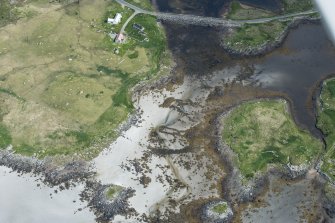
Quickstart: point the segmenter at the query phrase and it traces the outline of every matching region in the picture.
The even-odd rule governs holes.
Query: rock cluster
[[[0,166],[6,166],[20,173],[30,173],[37,174],[41,175],[43,182],[50,185],[55,186],[72,181],[80,181],[88,178],[94,174],[90,169],[88,164],[84,161],[76,160],[68,163],[61,167],[54,165],[49,161],[45,159],[41,160],[31,157],[27,157],[20,155],[16,154],[12,151],[8,150],[2,150],[0,153]]]

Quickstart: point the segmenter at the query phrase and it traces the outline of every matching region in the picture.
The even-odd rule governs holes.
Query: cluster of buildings
[[[110,32],[109,35],[112,40],[116,43],[124,43],[126,40],[126,35],[121,32],[122,33],[118,33]],[[107,18],[107,22],[108,24],[117,25],[121,23],[122,18],[122,14],[120,13],[116,13],[114,17],[115,18]],[[139,24],[134,23],[132,27],[140,33],[142,34],[146,34],[144,32],[144,27]]]
[[[126,36],[122,33],[117,33],[119,34],[112,32],[110,33],[109,34],[109,35],[113,41],[117,43],[121,43],[125,42],[126,38]],[[121,13],[115,13],[117,14],[113,17],[115,18],[107,18],[107,22],[108,24],[117,25],[121,22],[122,18],[122,17]]]

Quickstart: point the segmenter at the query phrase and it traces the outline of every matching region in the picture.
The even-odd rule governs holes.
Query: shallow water
[[[262,203],[257,203],[255,208],[251,205],[245,209],[242,215],[242,223],[252,223],[256,222],[261,223],[280,223],[287,222],[285,223],[304,222],[323,222],[321,212],[323,214],[320,196],[321,190],[314,185],[310,179],[305,179],[295,182],[285,182],[285,181],[273,178],[271,181],[269,192],[262,198],[261,197]]]
[[[0,167],[0,223],[59,223],[63,222],[76,223],[93,223],[96,216],[85,207],[86,204],[81,202],[79,196],[80,192],[84,189],[84,185],[78,185],[77,187],[55,193],[57,187],[51,188],[40,182],[39,178],[28,174],[19,175],[15,172],[12,172],[11,169],[4,167]],[[83,210],[78,211],[79,207]],[[41,186],[37,186],[38,183]]]
[[[224,49],[220,47],[221,30],[201,27],[180,27],[170,24],[166,24],[168,35],[169,45],[175,57],[179,67],[186,75],[204,77],[220,72],[235,66],[243,66],[247,69],[239,74],[241,78],[247,80],[257,86],[276,91],[281,94],[285,94],[292,100],[295,119],[304,127],[308,129],[315,135],[320,136],[320,132],[315,128],[315,116],[312,98],[313,92],[319,81],[331,74],[335,74],[335,49],[321,24],[301,24],[298,28],[291,30],[287,38],[282,47],[276,49],[270,54],[253,58],[232,58],[228,56]]]

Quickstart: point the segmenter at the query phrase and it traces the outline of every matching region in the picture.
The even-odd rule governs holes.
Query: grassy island
[[[267,44],[276,43],[281,42],[282,37],[289,25],[294,19],[296,16],[294,13],[308,12],[305,16],[313,19],[318,14],[309,12],[314,6],[313,5],[311,0],[283,0],[282,10],[275,12],[240,3],[239,1],[232,1],[229,9],[226,18],[234,20],[258,20],[258,23],[246,23],[239,27],[233,29],[223,37],[223,45],[227,48],[234,52],[242,54],[256,54],[264,49]],[[285,16],[289,16],[284,19],[280,16]],[[260,20],[263,18],[268,18],[268,20]]]
[[[123,189],[122,187],[115,185],[113,186],[109,186],[111,187],[107,188],[106,192],[106,196],[108,200],[113,200],[114,198],[118,196],[118,195]]]
[[[239,51],[245,51],[251,49],[256,49],[261,47],[265,44],[276,41],[277,38],[284,32],[287,27],[287,23],[285,22],[274,21],[272,22],[257,24],[245,24],[241,27],[237,28],[232,32],[227,35],[224,40],[224,44],[230,48]]]
[[[322,143],[307,132],[301,129],[296,125],[289,112],[287,103],[282,100],[271,100],[267,101],[251,102],[242,104],[236,108],[224,118],[223,123],[224,127],[223,134],[223,141],[236,153],[237,157],[236,163],[244,177],[249,178],[253,177],[255,173],[266,171],[268,164],[275,164],[277,165],[290,163],[294,165],[307,164],[317,158],[322,148]]]

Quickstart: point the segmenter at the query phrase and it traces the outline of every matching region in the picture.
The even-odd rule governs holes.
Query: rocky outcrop
[[[109,187],[114,185],[103,185],[97,182],[87,181],[86,185],[86,189],[81,195],[82,199],[88,201],[88,205],[94,212],[97,217],[97,221],[100,222],[105,223],[109,222],[113,219],[115,215],[124,215],[129,214],[133,211],[129,207],[127,200],[128,198],[132,197],[135,192],[132,188],[126,188],[121,191],[111,200],[107,198],[106,193]]]
[[[228,203],[224,201],[212,201],[204,206],[202,209],[201,218],[203,222],[214,223],[225,223],[230,222],[233,217],[233,212]],[[215,211],[215,207],[219,205],[223,205],[225,206],[225,210]]]

